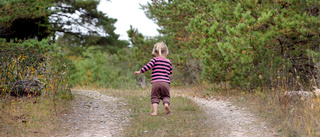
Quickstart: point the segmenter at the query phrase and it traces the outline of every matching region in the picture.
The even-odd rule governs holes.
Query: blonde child
[[[166,58],[166,57],[169,52],[168,48],[164,42],[160,42],[155,44],[153,49],[152,54],[156,56],[157,57],[152,58],[150,62],[138,71],[135,71],[134,74],[139,74],[149,70],[152,69],[151,80],[152,87],[151,92],[151,101],[153,112],[150,114],[154,116],[158,115],[157,114],[157,109],[161,99],[162,101],[164,106],[167,114],[169,114],[171,111],[169,107],[170,103],[170,76],[172,73],[172,66],[170,60]]]

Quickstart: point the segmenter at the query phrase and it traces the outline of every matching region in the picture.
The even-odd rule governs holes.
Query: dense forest
[[[250,92],[256,89],[262,89],[275,91],[284,90],[298,90],[311,91],[320,86],[320,0],[177,0],[153,0],[141,6],[148,18],[152,20],[161,28],[158,30],[161,35],[154,37],[146,37],[133,26],[127,31],[130,41],[119,40],[119,35],[114,32],[116,19],[108,17],[106,13],[96,10],[100,0],[0,0],[0,97],[5,98],[12,96],[50,96],[55,99],[68,99],[72,98],[71,90],[73,86],[90,86],[114,89],[131,89],[136,88],[136,80],[133,72],[139,69],[152,58],[151,52],[154,44],[160,41],[167,43],[170,52],[168,56],[172,63],[174,71],[172,75],[172,86],[211,84],[218,84],[227,85],[242,92]],[[145,75],[150,82],[150,72],[147,72]]]
[[[72,84],[94,84],[100,86],[116,88],[126,83],[134,85],[134,77],[129,73],[143,65],[151,56],[147,51],[151,51],[152,45],[158,41],[165,41],[172,52],[169,56],[172,60],[175,71],[172,77],[175,85],[207,83],[224,83],[246,90],[250,90],[260,87],[274,88],[279,86],[288,88],[292,90],[307,89],[314,86],[319,87],[319,27],[319,4],[318,0],[310,1],[261,1],[257,0],[245,1],[230,1],[208,0],[199,2],[190,0],[186,1],[154,1],[142,6],[147,16],[161,26],[159,32],[162,36],[151,38],[147,38],[132,26],[128,33],[130,41],[118,40],[119,35],[114,33],[116,19],[109,18],[106,14],[96,10],[99,1],[90,0],[86,1],[68,0],[9,0],[1,2],[1,78],[1,90],[10,91],[12,87],[9,83],[36,78],[45,83],[49,78],[43,79],[42,75],[48,75],[43,70],[48,70],[49,63],[58,63],[50,68],[55,75],[53,69],[65,69],[66,73],[64,79]],[[133,47],[127,47],[131,43]]]
[[[239,87],[243,89],[248,90],[260,87],[268,87],[285,86],[291,90],[305,89],[309,86],[319,86],[319,25],[319,1],[299,1],[291,0],[285,1],[275,0],[271,1],[251,0],[235,1],[205,0],[200,2],[191,0],[185,1],[159,1],[151,3],[144,7],[149,18],[156,20],[158,25],[162,28],[159,32],[164,35],[164,40],[170,45],[173,52],[172,56],[176,72],[174,76],[181,83],[190,82],[195,83],[204,80],[212,83],[227,82],[233,87]],[[302,83],[296,87],[296,82]]]

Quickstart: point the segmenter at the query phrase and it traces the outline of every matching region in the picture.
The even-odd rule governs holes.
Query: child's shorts
[[[166,102],[169,106],[170,104],[170,84],[166,82],[154,82],[153,84],[152,82],[151,97],[151,102],[152,104],[156,103],[159,104],[161,99],[162,100],[164,105]]]

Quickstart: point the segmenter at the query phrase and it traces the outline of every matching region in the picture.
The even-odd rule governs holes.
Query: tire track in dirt
[[[188,97],[199,105],[207,114],[209,118],[208,118],[207,122],[212,125],[214,132],[212,136],[235,137],[266,137],[279,136],[275,132],[273,128],[268,123],[263,121],[256,115],[251,113],[245,108],[237,107],[231,104],[230,102],[221,100],[213,99],[207,99],[192,97]]]
[[[58,132],[55,136],[72,137],[103,137],[120,136],[124,136],[123,127],[129,123],[128,113],[129,112],[122,108],[127,104],[121,102],[116,98],[111,97],[101,94],[97,91],[91,90],[75,90],[77,91],[72,91],[74,96],[72,103],[73,106],[68,114],[63,114],[62,121],[62,125],[60,126],[62,130]]]

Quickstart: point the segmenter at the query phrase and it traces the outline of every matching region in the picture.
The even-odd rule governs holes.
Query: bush
[[[17,92],[13,90],[13,85],[18,82],[25,81],[29,81],[32,79],[39,81],[42,85],[40,91],[44,95],[50,95],[51,92],[53,95],[60,94],[70,94],[70,87],[67,83],[68,78],[67,74],[69,66],[67,62],[64,58],[62,54],[59,54],[59,48],[53,44],[49,44],[49,40],[47,39],[40,41],[35,40],[31,39],[26,41],[14,41],[8,42],[4,39],[0,39],[0,53],[1,51],[0,60],[1,58],[0,67],[0,77],[1,75],[0,83],[1,95],[6,95],[10,92]],[[27,91],[32,90],[26,88],[23,90]]]
[[[202,2],[204,6],[199,8],[200,12],[190,22],[187,29],[195,40],[197,45],[200,45],[199,51],[199,55],[203,69],[202,76],[206,79],[212,82],[227,82],[234,86],[239,86],[243,88],[249,89],[267,85],[276,86],[283,86],[283,83],[293,90],[304,88],[310,86],[310,81],[316,74],[316,70],[312,59],[307,54],[307,50],[314,51],[319,51],[319,29],[320,25],[319,20],[320,18],[318,10],[320,9],[318,0],[312,0],[303,2],[299,0],[283,1],[273,1],[241,0],[236,2],[216,0],[206,0]],[[293,86],[297,81],[302,84],[298,87]]]
[[[123,57],[129,53],[124,53],[121,55],[116,54],[112,55],[107,52],[103,52],[100,48],[96,47],[90,47],[88,48],[84,48],[83,53],[82,51],[82,56],[78,56],[73,62],[75,67],[72,71],[71,79],[71,83],[85,86],[86,85],[97,86],[107,88],[128,88],[134,86],[135,80],[133,73],[132,67],[133,63],[125,60],[128,57]],[[124,49],[118,52],[128,52]]]

